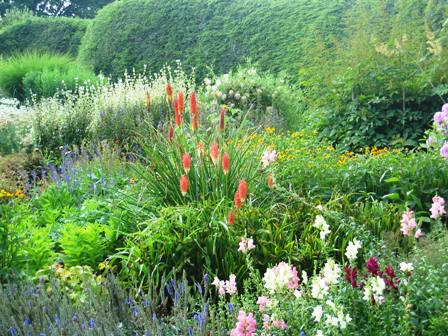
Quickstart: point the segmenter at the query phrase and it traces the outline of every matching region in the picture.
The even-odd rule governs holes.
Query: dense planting
[[[320,336],[445,335],[448,328],[448,241],[446,200],[448,196],[448,107],[446,99],[446,4],[440,1],[406,0],[391,1],[343,0],[327,4],[320,1],[251,0],[205,1],[121,0],[104,7],[91,24],[77,60],[64,54],[36,51],[0,56],[0,96],[0,135],[0,335],[77,335]],[[89,15],[105,2],[73,1],[41,1],[35,12],[14,9],[0,20],[0,36],[13,27],[41,21],[68,37],[57,25],[78,20],[37,17],[33,15]],[[113,76],[94,75],[87,67]],[[36,6],[34,2],[24,2],[16,7]]]

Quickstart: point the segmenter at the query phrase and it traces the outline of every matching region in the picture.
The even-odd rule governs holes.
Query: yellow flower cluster
[[[375,146],[372,147],[366,147],[364,152],[366,156],[367,155],[371,154],[369,155],[377,156],[388,152],[388,148],[387,147],[381,148],[379,148]]]
[[[0,200],[6,199],[10,199],[14,198],[23,199],[25,196],[24,192],[22,190],[18,189],[13,193],[9,192],[5,190],[0,190]]]

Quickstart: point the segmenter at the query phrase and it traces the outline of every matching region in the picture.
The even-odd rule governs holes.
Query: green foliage
[[[426,335],[442,335],[446,330],[448,309],[448,298],[447,294],[448,284],[448,262],[446,252],[448,245],[448,236],[446,232],[441,235],[434,235],[425,239],[415,252],[413,258],[413,262],[417,267],[410,286],[412,310],[412,318],[416,326],[418,326],[417,332]]]
[[[0,54],[7,56],[28,51],[35,51],[75,55],[76,57],[81,39],[86,31],[87,21],[79,19],[67,18],[53,18],[31,17],[25,20],[22,19],[10,25],[0,26],[0,46],[1,44]]]
[[[442,13],[447,9],[446,5],[432,1],[417,0],[407,1],[374,1],[358,0],[349,12],[345,21],[344,34],[340,37],[334,36],[334,42],[329,46],[321,43],[312,48],[306,58],[313,65],[303,68],[301,83],[309,97],[310,107],[321,136],[342,147],[359,149],[368,146],[416,146],[429,122],[432,112],[437,110],[443,101],[443,97],[439,97],[440,85],[446,84],[446,61],[440,56],[447,51],[446,29],[443,25],[445,18]],[[316,33],[316,38],[324,36],[325,32]]]
[[[204,78],[208,66],[213,66],[218,73],[224,73],[242,63],[248,57],[260,66],[262,70],[285,71],[293,77],[299,72],[297,62],[306,51],[302,38],[308,30],[315,26],[319,26],[329,32],[338,32],[340,27],[339,16],[351,2],[344,0],[333,1],[330,5],[317,0],[305,1],[271,0],[262,2],[250,0],[206,1],[193,0],[185,1],[178,0],[167,2],[156,0],[127,0],[114,2],[100,10],[97,16],[84,37],[79,57],[96,72],[102,71],[115,77],[121,77],[125,69],[135,68],[139,72],[146,63],[150,72],[159,71],[165,64],[180,59],[187,68],[195,67],[198,79]]]
[[[0,60],[0,87],[10,96],[23,101],[27,98],[30,99],[32,94],[39,98],[52,96],[62,89],[70,90],[74,90],[85,82],[95,81],[95,75],[75,63],[70,57],[61,55],[55,55],[47,53],[27,53]]]
[[[83,265],[92,266],[97,266],[99,262],[105,258],[109,249],[111,237],[111,229],[107,226],[96,223],[90,223],[82,227],[75,224],[66,224],[63,229],[59,241],[62,253],[62,257],[65,264],[69,266]]]

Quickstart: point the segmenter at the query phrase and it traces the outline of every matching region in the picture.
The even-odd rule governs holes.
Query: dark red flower
[[[358,286],[357,279],[357,268],[355,267],[351,268],[350,266],[346,266],[344,269],[345,275],[345,280],[351,284],[353,288],[356,288]]]
[[[370,257],[367,262],[367,270],[371,275],[375,276],[379,275],[379,269],[380,271],[378,260],[378,258],[374,257]]]

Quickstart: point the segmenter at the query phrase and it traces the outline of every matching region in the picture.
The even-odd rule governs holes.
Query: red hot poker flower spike
[[[180,190],[183,196],[187,196],[186,195],[188,191],[189,183],[188,177],[186,175],[182,175],[180,178]]]
[[[244,179],[239,182],[238,191],[238,192],[240,196],[241,201],[244,202],[247,196],[247,183]]]
[[[224,174],[227,175],[229,171],[230,167],[230,158],[228,154],[226,153],[224,153],[222,157],[222,169]]]

